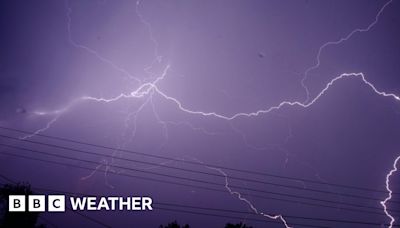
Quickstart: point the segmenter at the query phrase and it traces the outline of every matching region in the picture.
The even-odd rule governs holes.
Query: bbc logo
[[[28,205],[28,210],[26,211],[33,212],[46,212],[46,195],[30,195],[27,197],[24,195],[9,195],[9,212],[25,212]],[[47,195],[47,211],[52,212],[65,212],[65,195]],[[28,198],[27,203],[26,198]]]

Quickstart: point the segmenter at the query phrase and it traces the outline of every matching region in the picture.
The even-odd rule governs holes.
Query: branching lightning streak
[[[392,98],[397,101],[400,101],[400,97],[393,93],[389,93],[379,90],[370,82],[366,79],[363,73],[344,73],[331,80],[320,92],[317,96],[307,103],[305,103],[298,101],[284,101],[275,106],[249,113],[240,112],[242,113],[237,113],[231,116],[227,116],[213,112],[194,111],[184,107],[180,101],[175,98],[169,96],[164,93],[157,87],[156,83],[164,78],[169,67],[166,67],[162,75],[152,83],[145,83],[136,90],[129,94],[121,94],[113,98],[105,99],[107,98],[83,97],[80,99],[85,100],[108,103],[117,101],[123,98],[140,98],[152,91],[157,93],[166,99],[175,103],[180,110],[189,114],[201,115],[207,117],[211,116],[225,120],[232,120],[241,117],[255,117],[262,114],[266,114],[276,110],[278,110],[285,106],[297,106],[307,108],[311,106],[315,103],[336,83],[341,80],[354,77],[356,78],[360,78],[362,83],[369,87],[373,92],[380,96]],[[232,194],[237,195],[239,199],[244,200],[239,193],[233,191],[229,188],[227,188]],[[382,202],[386,209],[386,204],[390,199],[391,197]],[[387,178],[386,184],[389,189],[390,182]],[[393,220],[394,218],[389,214],[387,215]],[[265,214],[257,213],[260,214],[269,217]],[[396,160],[400,159],[400,155]],[[44,130],[38,130],[39,132]],[[275,218],[273,215],[271,218]],[[283,217],[281,221],[284,221]]]
[[[139,83],[138,88],[130,93],[122,93],[114,97],[108,98],[89,96],[83,96],[76,99],[71,102],[63,108],[53,111],[45,112],[41,111],[34,112],[35,115],[42,116],[52,116],[52,119],[47,123],[45,127],[38,130],[33,134],[24,136],[24,138],[31,137],[48,129],[64,114],[73,107],[85,101],[108,103],[116,102],[122,99],[128,99],[133,98],[138,99],[146,97],[148,99],[144,104],[150,101],[156,118],[163,127],[165,135],[167,121],[162,121],[156,111],[152,100],[152,96],[157,95],[174,104],[178,110],[191,115],[198,115],[204,117],[212,117],[228,121],[243,117],[255,117],[275,111],[287,106],[296,106],[304,108],[308,108],[318,101],[334,84],[341,80],[348,78],[359,78],[363,84],[370,88],[374,93],[380,96],[391,98],[400,102],[400,97],[394,94],[378,90],[373,84],[366,79],[363,73],[344,73],[330,80],[320,92],[311,100],[309,90],[305,83],[310,72],[320,67],[322,51],[329,46],[338,45],[350,39],[354,34],[368,32],[378,23],[380,17],[384,10],[394,0],[390,0],[381,7],[376,16],[374,21],[365,28],[358,28],[352,31],[346,36],[335,41],[331,41],[324,44],[318,49],[316,60],[316,64],[306,70],[300,84],[305,89],[307,97],[305,101],[291,101],[285,100],[274,106],[252,112],[241,112],[229,115],[213,112],[202,111],[189,108],[183,104],[179,99],[168,95],[158,87],[158,83],[165,78],[171,65],[167,65],[161,75],[151,82],[144,83],[139,79],[130,74],[129,72],[116,64],[112,61],[100,55],[97,51],[76,42],[72,39],[71,28],[71,13],[72,11],[67,2],[68,36],[70,42],[74,47],[82,49],[90,53],[103,62],[108,64],[116,70]],[[162,58],[158,49],[159,45],[154,37],[150,23],[146,21],[140,13],[138,9],[141,1],[136,1],[136,14],[149,31],[151,40],[155,46],[154,55],[155,53],[155,59],[150,65],[145,68],[145,72],[152,75],[151,69],[154,63],[161,62]],[[225,187],[232,195],[236,195],[239,199],[247,203],[252,210],[256,213],[272,219],[279,219],[284,223],[286,227],[289,227],[284,218],[280,215],[273,216],[260,212],[246,199],[238,192],[233,191],[229,186],[227,174],[221,170],[209,167],[219,172],[225,176]],[[397,170],[396,166],[400,158],[400,156],[394,161],[394,167],[386,177],[386,188],[390,195],[381,203],[384,208],[386,215],[391,219],[391,227],[395,221],[393,217],[389,214],[386,203],[392,198],[392,191],[390,188],[390,176]],[[133,115],[135,119],[137,115]]]
[[[49,122],[48,121],[44,127],[37,130],[32,134],[21,137],[21,139],[26,139],[30,138],[47,130],[64,114],[76,105],[82,100],[80,99],[75,99],[64,107],[63,108],[51,111],[34,111],[33,114],[37,116],[52,116],[51,120]]]
[[[360,78],[362,82],[373,90],[377,94],[381,96],[394,98],[396,101],[400,101],[400,97],[392,93],[388,93],[383,91],[379,91],[373,84],[366,79],[363,73],[344,73],[336,77],[329,82],[312,100],[308,102],[292,101],[284,101],[274,106],[264,109],[258,110],[254,112],[240,112],[230,116],[213,112],[207,112],[195,110],[192,110],[186,107],[177,99],[173,97],[169,96],[160,90],[156,84],[158,80],[164,78],[168,68],[166,68],[162,77],[157,78],[157,80],[153,83],[146,83],[130,94],[121,94],[115,97],[111,98],[81,97],[84,100],[91,100],[99,102],[103,102],[107,103],[112,102],[119,100],[123,98],[139,98],[143,96],[153,90],[158,94],[168,100],[174,103],[178,108],[181,111],[189,114],[205,116],[206,117],[213,117],[222,119],[227,120],[231,120],[236,119],[240,117],[255,117],[260,115],[269,113],[280,109],[285,106],[298,106],[303,108],[307,108],[311,106],[315,103],[336,83],[341,80],[348,78],[355,77]],[[148,88],[144,91],[142,91],[142,88]]]
[[[79,99],[84,100],[90,100],[100,102],[110,103],[111,102],[117,101],[123,98],[141,98],[149,94],[153,91],[159,92],[159,91],[156,84],[160,81],[164,79],[167,74],[170,67],[170,65],[167,65],[164,70],[163,73],[152,82],[150,82],[144,83],[135,90],[128,94],[121,93],[121,94],[112,98],[100,98],[89,96],[84,96]]]
[[[312,66],[307,69],[306,70],[303,77],[301,81],[301,84],[304,89],[306,93],[306,98],[305,102],[306,102],[310,99],[310,95],[309,90],[305,83],[307,79],[310,72],[316,69],[320,66],[321,60],[321,55],[323,50],[329,46],[336,45],[338,45],[350,39],[354,34],[358,33],[362,33],[370,31],[378,22],[381,15],[386,7],[394,1],[390,0],[384,4],[380,9],[376,15],[375,20],[366,27],[364,28],[359,28],[355,29],[352,31],[346,36],[339,39],[335,41],[330,41],[325,43],[321,46],[319,47],[316,59],[316,63]]]
[[[73,9],[71,8],[68,0],[66,0],[65,3],[66,8],[68,40],[73,47],[85,50],[87,52],[93,55],[102,62],[107,64],[117,71],[122,73],[130,79],[132,79],[139,83],[143,82],[142,81],[123,68],[114,63],[113,61],[105,57],[104,57],[95,50],[89,47],[79,43],[74,40],[72,36],[71,26],[72,22],[71,14]],[[43,111],[36,111],[32,114],[39,116],[54,116],[43,128],[36,130],[33,134],[22,137],[24,139],[32,137],[40,133],[49,129],[60,117],[63,114],[78,103],[80,101],[88,99],[84,95],[83,97],[76,99],[61,109],[47,112]],[[146,83],[139,87],[138,91],[142,89],[149,84]],[[145,22],[142,16],[140,16],[142,22]],[[155,42],[153,37],[151,34],[152,41]],[[125,95],[121,93],[121,97],[124,97]],[[136,8],[136,12],[138,12],[137,7]],[[148,26],[148,23],[145,24]]]
[[[72,39],[71,26],[71,15],[72,10],[67,1],[67,28],[70,42],[74,47],[83,49],[94,55],[103,62],[107,63],[117,71],[119,71],[133,79],[141,85],[134,91],[129,94],[122,94],[113,100],[98,99],[90,96],[83,96],[77,100],[91,100],[109,102],[123,98],[133,97],[140,98],[148,95],[145,101],[133,112],[128,114],[125,123],[124,143],[123,141],[118,147],[120,149],[127,145],[127,140],[126,139],[128,134],[132,135],[128,138],[132,139],[135,137],[137,128],[137,117],[146,105],[150,103],[154,115],[158,122],[162,127],[164,133],[165,139],[164,143],[159,147],[163,147],[168,139],[168,133],[167,122],[160,119],[153,102],[153,96],[154,92],[151,86],[164,78],[170,66],[166,65],[164,72],[151,83],[146,83],[142,84],[142,80],[135,77],[127,71],[110,60],[102,56],[96,51],[86,46],[79,44]],[[161,63],[162,57],[159,53],[159,45],[153,34],[153,30],[151,25],[138,10],[142,1],[138,0],[135,5],[135,12],[140,21],[148,31],[149,37],[154,46],[154,60],[149,65],[144,67],[144,72],[149,75],[151,79],[156,75],[151,70],[156,63]],[[117,172],[110,169],[110,165],[114,164],[114,158],[109,163],[105,161],[105,171],[104,173],[107,185],[113,187],[112,185],[108,184],[108,171]],[[131,133],[128,132],[129,124],[133,118],[133,129]],[[57,120],[56,119],[45,127],[49,128],[51,124]],[[98,170],[96,168],[89,177],[93,175]],[[116,156],[116,151],[111,155]]]
[[[215,171],[219,172],[224,178],[225,182],[224,186],[231,195],[235,196],[241,201],[245,202],[248,206],[256,215],[260,215],[267,218],[275,220],[279,220],[284,224],[285,228],[291,228],[293,227],[289,226],[287,222],[283,216],[279,214],[277,215],[272,215],[261,212],[255,207],[251,201],[246,198],[243,197],[241,193],[233,190],[232,189],[229,185],[228,174],[225,172],[220,168],[218,168],[210,166],[205,165],[204,162],[203,162],[196,158],[192,157],[189,158],[193,160],[195,160],[194,161],[204,165],[205,168]]]
[[[141,2],[142,1],[138,0],[136,3],[135,11],[137,16],[140,20],[142,24],[144,24],[149,33],[150,39],[154,46],[154,54],[155,58],[151,64],[147,68],[146,66],[145,71],[149,73],[149,71],[154,63],[156,62],[160,62],[162,61],[162,57],[159,53],[159,44],[155,38],[151,24],[146,20],[140,12],[139,9]]]
[[[103,56],[97,51],[89,47],[79,43],[74,40],[72,36],[71,26],[72,22],[71,13],[72,13],[72,9],[69,4],[69,0],[66,0],[65,4],[67,9],[67,25],[68,39],[72,46],[76,48],[82,49],[91,54],[101,61],[109,65],[117,71],[118,71],[124,74],[128,79],[132,79],[141,84],[141,80],[134,76],[129,72],[125,69],[121,67],[116,64],[111,60]]]
[[[255,214],[260,215],[267,218],[275,220],[279,220],[283,223],[286,228],[291,228],[291,226],[289,226],[287,222],[283,216],[279,214],[277,215],[272,215],[261,212],[253,205],[251,201],[243,197],[241,193],[233,190],[231,188],[229,185],[228,176],[223,170],[218,168],[206,166],[209,169],[217,171],[223,175],[225,179],[225,187],[231,195],[235,196],[241,201],[245,202],[249,207]]]
[[[400,156],[396,158],[393,164],[393,168],[386,176],[386,188],[388,192],[388,197],[384,199],[384,200],[380,202],[384,209],[385,214],[390,218],[390,224],[389,228],[392,228],[394,224],[395,220],[395,219],[388,211],[388,209],[386,204],[390,199],[391,201],[393,191],[391,190],[390,185],[390,178],[397,170],[398,172],[397,165],[400,160]]]

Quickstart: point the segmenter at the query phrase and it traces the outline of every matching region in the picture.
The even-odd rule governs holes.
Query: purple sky
[[[366,227],[366,225],[300,219],[292,216],[371,222],[377,224],[388,224],[390,220],[379,202],[387,197],[385,179],[400,151],[400,101],[395,99],[400,93],[400,42],[400,2],[379,0],[361,1],[281,1],[106,1],[46,1],[1,1],[0,6],[0,126],[82,141],[117,148],[192,162],[184,163],[70,143],[30,135],[29,140],[47,143],[105,154],[97,156],[1,138],[0,144],[7,144],[95,162],[85,163],[0,146],[0,173],[16,181],[27,181],[34,187],[101,195],[148,195],[160,202],[254,212],[248,204],[229,192],[219,171],[198,163],[210,164],[320,182],[346,185],[379,190],[383,192],[365,191],[238,172],[222,169],[226,175],[243,179],[227,178],[232,190],[241,193],[261,213],[283,215],[289,225],[298,224],[333,227]],[[113,227],[155,227],[175,220],[197,227],[221,227],[228,222],[244,222],[255,227],[285,227],[280,220],[274,224],[252,221],[247,218],[274,221],[260,215],[224,214],[238,219],[189,214],[156,209],[152,212],[90,212],[86,214]],[[98,226],[71,212],[63,214],[43,214],[44,218],[60,227]],[[215,188],[219,191],[149,181],[118,175],[113,173],[139,176]],[[71,164],[90,167],[86,170],[10,156],[2,152],[12,153]],[[215,176],[190,173],[163,167],[129,162],[126,158],[219,175]],[[133,169],[218,183],[218,186],[138,172]],[[400,195],[396,195],[388,202],[389,212],[399,207]],[[399,192],[399,177],[396,172],[390,180],[392,191]],[[0,136],[22,137],[27,135],[0,129]],[[243,180],[249,179],[290,186],[286,188]],[[316,206],[284,201],[288,199],[324,205]],[[390,214],[399,219],[400,210]],[[257,110],[268,110],[252,116]],[[350,72],[348,78],[339,76]],[[308,101],[305,86],[310,93]],[[206,209],[205,213],[217,213]]]

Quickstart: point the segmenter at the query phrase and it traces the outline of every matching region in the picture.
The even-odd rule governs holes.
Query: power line
[[[344,202],[339,202],[331,200],[327,200],[311,197],[301,196],[290,194],[276,192],[257,189],[239,186],[234,185],[230,185],[230,187],[243,190],[261,193],[279,195],[283,196],[299,198],[329,203],[341,204],[350,206],[370,208],[373,209],[378,209],[377,207],[363,206],[356,204]],[[177,179],[182,180],[204,184],[207,184],[217,186],[224,187],[224,185],[219,183],[191,178],[178,176],[169,174],[153,172],[151,171],[136,169],[129,167],[120,166],[116,165],[107,165],[110,167],[121,169],[153,175],[164,177]],[[91,160],[82,159],[46,152],[19,147],[0,143],[0,146],[8,147],[14,149],[28,151],[33,153],[37,153],[60,158],[83,162],[95,164],[97,165],[99,163]]]
[[[275,200],[281,202],[293,203],[311,206],[320,207],[350,211],[371,214],[386,215],[383,213],[365,210],[341,207],[327,205],[307,202],[295,200],[275,198],[273,197],[262,196],[254,194],[242,194],[249,196],[262,199]],[[122,176],[149,181],[164,183],[177,185],[187,187],[195,188],[212,191],[226,193],[226,191],[218,189],[201,186],[183,183],[157,179],[139,176],[134,175],[125,173],[116,173],[110,172],[107,174],[114,174],[112,175]],[[21,155],[19,155],[2,151],[0,153],[12,156],[26,159],[39,161],[47,163],[71,167],[93,171],[93,168],[92,168],[65,163],[60,162],[56,161],[51,161],[43,159]],[[360,205],[350,205],[356,207],[364,208],[381,209],[379,208],[362,206]],[[342,204],[346,205],[346,203],[332,201],[335,203]],[[276,195],[282,195],[286,196],[287,194],[276,193]],[[106,170],[97,170],[101,172],[106,173]],[[302,197],[305,199],[309,199],[309,197]],[[291,195],[293,197],[299,198],[299,197]],[[315,200],[318,201],[325,201],[323,200]]]
[[[172,169],[199,174],[202,174],[210,176],[220,177],[224,177],[223,175],[206,172],[201,171],[182,168],[170,166],[164,164],[160,164],[152,162],[143,161],[127,158],[113,157],[115,156],[95,152],[91,151],[82,150],[69,147],[61,146],[53,144],[46,143],[29,140],[25,140],[0,134],[0,137],[12,140],[20,141],[40,145],[71,151],[87,154],[106,157],[112,158],[116,160],[126,161],[129,162],[138,163],[157,166]],[[304,191],[316,192],[325,194],[334,195],[342,197],[347,197],[363,199],[376,201],[380,201],[381,199],[363,196],[351,194],[341,193],[334,192],[316,189],[308,188],[303,188],[295,186],[281,184],[251,179],[232,176],[229,176],[229,179],[239,180],[243,181],[275,186]],[[391,202],[396,202],[395,200]]]
[[[128,153],[149,157],[167,160],[178,162],[182,162],[188,164],[199,166],[208,166],[227,170],[244,173],[252,174],[262,176],[267,176],[282,179],[292,180],[299,181],[307,182],[316,184],[332,186],[344,188],[382,193],[388,193],[385,190],[362,187],[341,184],[324,182],[307,179],[303,178],[291,177],[262,172],[256,171],[246,170],[217,165],[214,164],[204,163],[201,164],[196,162],[190,161],[185,161],[178,159],[164,156],[148,154],[146,153],[130,150],[114,148],[113,147],[101,145],[75,140],[62,137],[52,136],[41,134],[36,134],[33,132],[1,126],[0,125],[0,129],[21,133],[29,135],[34,135],[46,138],[54,139],[56,140],[74,143],[89,146],[105,149]],[[400,194],[400,193],[392,193],[395,194]]]
[[[242,218],[237,216],[233,216],[217,214],[192,211],[184,210],[169,208],[157,207],[153,207],[154,209],[167,211],[185,213],[195,214],[197,215],[210,216],[223,218],[236,219],[244,219]],[[109,227],[107,228],[113,227],[103,223],[98,220],[92,218],[83,214],[83,213],[70,209],[70,211],[75,213],[104,227]],[[279,222],[259,219],[253,218],[246,218],[246,220],[264,223],[269,223],[280,224]],[[291,223],[292,225],[310,227],[320,227],[322,226],[318,226],[295,223]],[[50,191],[53,192],[59,193],[63,193],[66,194],[62,191]],[[41,189],[39,188],[33,188],[36,189]]]
[[[307,220],[324,222],[353,224],[372,225],[377,226],[382,225],[389,225],[380,223],[352,220],[347,220],[335,219],[315,217],[296,216],[290,215],[284,215],[285,218],[290,218],[294,219]],[[157,202],[152,205],[160,205],[164,206],[188,208],[192,209],[212,211],[232,213],[238,214],[253,215],[258,215],[247,211],[240,211],[228,209],[215,208],[207,207],[203,207],[188,205],[171,203],[161,202]],[[74,192],[57,190],[46,188],[35,187],[33,188],[41,191],[45,191],[53,193],[60,193],[72,196],[80,195],[81,196],[99,196],[97,195],[80,193]],[[247,218],[249,220],[272,223],[280,223],[278,222],[270,221],[266,220]],[[158,206],[153,208],[171,210],[170,208],[163,208]],[[289,223],[292,225],[304,225],[304,224]],[[305,225],[310,227],[320,227],[322,226]],[[184,211],[191,212],[191,211],[184,210]],[[0,176],[4,176],[1,173]],[[395,225],[394,227],[400,227]],[[239,216],[235,218],[240,218]]]

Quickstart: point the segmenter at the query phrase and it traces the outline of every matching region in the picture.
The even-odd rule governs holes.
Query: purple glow
[[[243,222],[254,227],[295,227],[305,225],[336,227],[398,226],[399,217],[398,170],[400,125],[399,116],[400,88],[398,59],[400,59],[399,2],[393,1],[164,1],[71,1],[62,2],[44,1],[38,3],[14,2],[2,3],[2,32],[0,70],[2,76],[0,83],[0,127],[24,130],[28,133],[0,129],[1,143],[46,152],[41,154],[0,146],[0,173],[17,181],[27,181],[34,186],[72,192],[102,195],[150,195],[155,201],[209,208],[221,208],[245,212],[250,214],[225,213],[239,219],[157,210],[132,214],[128,212],[91,212],[85,213],[115,228],[135,224],[139,227],[155,227],[175,220],[197,227],[221,227],[228,222]],[[44,218],[62,227],[94,225],[70,213],[44,214]],[[5,153],[15,153],[77,165],[85,164],[89,169],[79,169],[9,156]],[[177,181],[183,186],[123,177],[128,174],[151,179],[155,173],[167,181]],[[41,134],[107,146],[116,149],[101,148],[41,137]],[[141,152],[151,157],[129,153],[124,150]],[[46,153],[68,156],[72,159],[51,156]],[[86,154],[81,151],[91,151],[102,155]],[[234,169],[254,171],[245,174]],[[39,143],[57,144],[53,148]],[[253,172],[272,174],[263,177]],[[167,175],[182,177],[178,181]],[[7,136],[26,141],[10,140]],[[206,190],[211,186],[219,191]],[[338,185],[354,186],[349,189]],[[61,147],[76,148],[71,151]],[[89,160],[89,163],[73,159]]]

